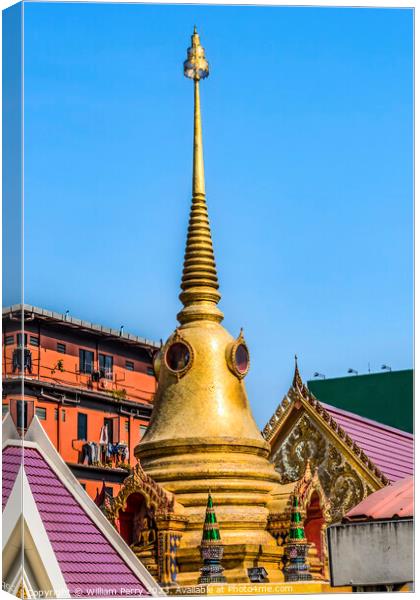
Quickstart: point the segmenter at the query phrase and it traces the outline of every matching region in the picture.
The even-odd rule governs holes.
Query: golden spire
[[[217,307],[220,297],[219,288],[210,229],[205,193],[204,167],[201,116],[199,81],[209,75],[209,66],[195,26],[191,40],[191,46],[188,50],[187,59],[184,63],[184,75],[194,81],[194,120],[193,155],[192,199],[181,287],[180,299],[184,306],[177,318],[181,324],[197,320],[209,319],[214,321],[221,322],[224,314]]]
[[[306,463],[303,479],[305,482],[309,482],[312,478],[311,462],[312,461],[308,458]]]
[[[293,388],[301,392],[302,392],[304,386],[301,377],[298,366],[298,359],[296,354],[295,357],[295,369],[293,381]]]
[[[308,398],[310,395],[309,389],[307,387],[303,382],[300,373],[298,366],[298,359],[296,355],[295,356],[295,368],[292,386],[294,390],[298,391],[303,398]]]

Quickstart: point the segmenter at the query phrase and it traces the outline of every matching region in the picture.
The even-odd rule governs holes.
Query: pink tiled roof
[[[325,408],[350,437],[365,453],[371,460],[392,483],[412,475],[414,471],[414,440],[413,435],[355,414],[326,404],[322,403]]]
[[[343,520],[350,521],[371,519],[382,520],[396,518],[404,518],[413,517],[414,509],[414,481],[412,476],[399,481],[392,485],[381,489],[370,495],[346,514]]]
[[[121,597],[150,595],[144,585],[128,566],[106,537],[60,480],[40,454],[36,448],[24,447],[24,466],[31,490],[70,594],[75,597],[99,597],[110,596]],[[4,453],[7,464],[14,452],[9,452],[14,448],[7,448]],[[6,484],[10,487],[8,479]]]
[[[18,472],[23,460],[23,448],[18,446],[9,446],[2,452],[2,500],[3,510],[9,497]]]

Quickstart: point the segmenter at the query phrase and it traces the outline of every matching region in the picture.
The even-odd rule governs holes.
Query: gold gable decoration
[[[356,463],[361,463],[363,467],[377,484],[377,489],[390,483],[388,479],[350,436],[344,430],[335,420],[332,416],[316,398],[302,381],[296,363],[295,368],[295,373],[292,385],[288,392],[263,430],[262,435],[273,447],[285,421],[288,417],[293,409],[303,407],[304,410],[312,416],[330,432],[335,439],[339,439],[342,446],[354,459]]]
[[[331,515],[333,523],[340,520],[343,514],[358,503],[372,491],[357,471],[350,464],[327,437],[313,422],[305,413],[295,424],[280,446],[272,455],[273,462],[282,479],[282,484],[294,481],[303,477],[308,459],[317,467],[317,473],[323,489],[331,504]]]
[[[326,438],[314,425],[311,420],[304,415],[295,425],[292,430],[283,442],[277,451],[272,454],[272,460],[281,477],[281,483],[285,483],[294,482],[301,479],[304,475],[306,465],[308,460],[313,464],[319,466],[326,460],[328,443]]]
[[[149,476],[144,471],[138,461],[130,475],[126,478],[120,491],[116,497],[109,499],[108,503],[105,507],[106,517],[114,524],[120,512],[125,510],[129,496],[134,493],[139,493],[143,495],[149,508],[152,509],[154,514],[159,515],[165,515],[174,511],[175,500],[173,495],[166,491]]]
[[[317,470],[322,487],[330,503],[331,518],[333,522],[340,520],[342,515],[371,493],[389,483],[388,479],[384,475],[309,390],[302,380],[295,356],[295,367],[292,385],[263,431],[263,435],[271,446],[271,459],[284,485],[303,479],[308,459]]]

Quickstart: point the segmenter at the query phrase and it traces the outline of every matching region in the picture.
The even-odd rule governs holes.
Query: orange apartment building
[[[156,343],[122,331],[108,328],[80,320],[65,314],[60,314],[28,305],[14,305],[3,310],[3,415],[10,411],[15,422],[27,427],[35,413],[55,447],[92,498],[104,487],[109,495],[116,495],[131,466],[135,464],[134,449],[149,423],[156,384],[153,368],[153,357],[159,347]],[[22,380],[24,402],[22,402]]]

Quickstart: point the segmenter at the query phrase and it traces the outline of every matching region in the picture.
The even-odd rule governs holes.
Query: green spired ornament
[[[297,496],[293,496],[292,505],[290,524],[289,539],[292,540],[306,540],[300,510],[298,498]]]
[[[284,569],[285,581],[305,581],[313,579],[309,572],[310,567],[307,558],[309,546],[306,539],[300,505],[298,496],[293,494],[292,501],[289,534],[286,540],[285,549],[285,554],[287,561],[286,565]]]
[[[204,524],[202,542],[207,542],[220,541],[220,533],[215,512],[213,505],[213,500],[211,495],[209,491]]]
[[[201,575],[199,579],[199,583],[222,583],[226,582],[221,564],[224,548],[221,541],[219,528],[213,504],[213,500],[210,491],[209,492],[203,529],[203,533],[201,545],[201,554],[203,561],[203,566],[201,569]]]

